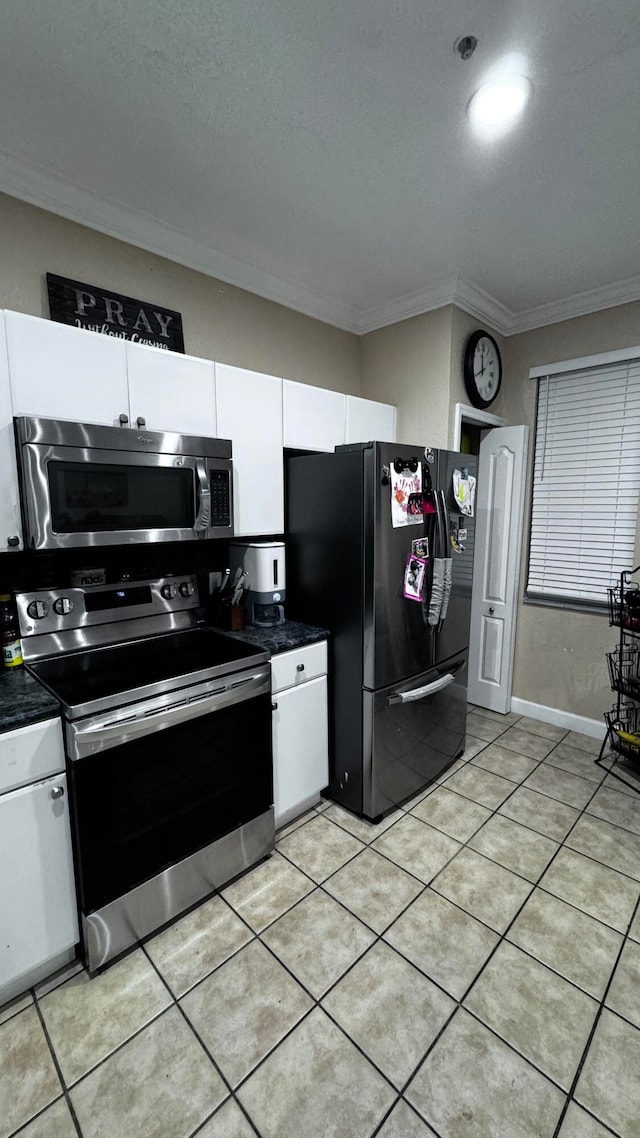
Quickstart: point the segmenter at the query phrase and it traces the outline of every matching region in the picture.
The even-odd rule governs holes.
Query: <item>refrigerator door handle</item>
[[[387,704],[390,705],[415,701],[437,693],[451,684],[454,680],[454,674],[448,673],[437,680],[427,685],[401,693],[395,693],[387,698]]]

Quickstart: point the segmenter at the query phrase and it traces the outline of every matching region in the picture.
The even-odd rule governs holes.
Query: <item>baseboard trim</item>
[[[511,708],[512,712],[584,734],[591,737],[602,739],[605,732],[605,725],[604,721],[574,714],[562,710],[515,697],[511,698]]]

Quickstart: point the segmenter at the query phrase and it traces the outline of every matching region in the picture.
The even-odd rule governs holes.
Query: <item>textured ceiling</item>
[[[213,272],[269,296],[280,293],[296,306],[349,326],[387,321],[391,313],[440,293],[461,276],[515,314],[640,274],[640,6],[637,0],[511,0],[200,0],[179,4],[172,0],[27,0],[0,9],[0,188]],[[508,53],[518,54],[534,86],[534,98],[520,124],[491,141],[475,136],[464,109],[485,75]],[[463,64],[451,49],[456,36],[471,32],[480,43],[472,60]]]

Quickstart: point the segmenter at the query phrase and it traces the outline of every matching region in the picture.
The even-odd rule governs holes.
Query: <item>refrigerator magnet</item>
[[[426,559],[416,557],[411,554],[407,559],[404,576],[404,583],[403,596],[407,599],[419,602],[422,602],[422,598],[423,588],[427,565]]]
[[[422,468],[419,464],[416,471],[404,471],[398,472],[393,464],[390,471],[391,479],[391,519],[393,528],[420,523],[422,519],[422,510],[417,514],[413,514],[409,508],[409,503],[412,497],[417,496],[422,497]]]
[[[412,556],[423,559],[429,558],[429,544],[428,537],[425,536],[418,539],[412,540],[411,546]]]

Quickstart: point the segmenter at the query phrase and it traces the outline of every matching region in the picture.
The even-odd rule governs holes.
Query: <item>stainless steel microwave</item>
[[[141,430],[19,416],[14,420],[20,481],[25,546],[38,550],[54,550],[79,547],[233,537],[232,445],[230,441]]]

